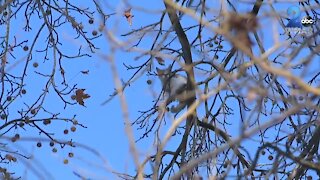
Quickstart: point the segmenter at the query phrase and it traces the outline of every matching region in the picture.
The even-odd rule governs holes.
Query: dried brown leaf
[[[84,103],[84,99],[90,98],[90,95],[85,93],[84,94],[85,89],[77,89],[76,92],[75,98],[78,103],[83,106],[85,106]]]

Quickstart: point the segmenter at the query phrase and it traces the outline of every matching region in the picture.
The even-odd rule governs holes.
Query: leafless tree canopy
[[[108,51],[98,54],[102,59],[108,62],[113,75],[115,90],[101,105],[105,105],[119,96],[131,154],[134,162],[136,174],[115,173],[123,179],[207,179],[242,178],[283,179],[317,179],[320,175],[319,155],[320,121],[320,60],[319,32],[320,4],[318,0],[284,3],[259,0],[245,1],[166,0],[154,2],[159,7],[150,9],[135,1],[123,1],[125,7],[119,11],[112,2],[93,0],[90,5],[75,1],[41,0],[30,1],[8,0],[1,2],[1,16],[0,25],[3,30],[1,36],[1,92],[0,100],[1,106],[0,137],[9,141],[0,144],[1,164],[17,162],[16,156],[29,158],[10,146],[20,138],[18,134],[11,136],[15,128],[33,129],[43,134],[54,144],[76,146],[71,140],[61,141],[48,131],[52,122],[67,121],[71,129],[84,127],[75,117],[63,117],[63,110],[69,106],[84,106],[90,95],[81,87],[66,81],[66,70],[62,62],[66,59],[89,58],[100,48],[95,39],[104,39],[108,45]],[[133,104],[126,100],[126,95],[138,78],[147,78],[144,89],[149,89],[153,97],[144,99],[154,105],[146,109],[139,101]],[[34,101],[25,101],[24,98],[29,94],[27,80],[31,67],[45,85],[36,91],[38,98]],[[287,15],[287,9],[292,5],[299,7],[302,15],[300,19],[306,16],[314,22],[294,29],[288,27],[288,22],[294,20]],[[135,58],[123,63],[130,77],[124,81],[115,64],[119,61],[115,53],[129,54]],[[166,95],[173,86],[170,79],[185,76],[187,80],[183,90],[166,99]],[[15,21],[22,21],[17,17],[23,17],[25,32],[32,32],[33,36],[21,38],[16,36],[12,26]],[[72,29],[74,37],[81,45],[64,48],[70,45],[61,38],[65,25]],[[61,112],[55,113],[45,104],[49,91],[55,93],[54,97],[61,106]],[[139,144],[152,142],[154,151],[141,159]],[[126,22],[129,30],[121,35],[110,22]],[[129,106],[142,106],[134,120],[129,118]],[[139,12],[148,13],[153,20],[150,24],[135,15]],[[99,21],[99,30],[86,31],[86,27]],[[185,103],[186,107],[180,111],[170,111],[180,103]],[[1,167],[2,177],[9,177],[11,172]],[[159,69],[169,69],[165,81]],[[84,76],[88,71],[80,71]],[[16,69],[23,64],[21,71]],[[42,63],[50,67],[43,68]],[[36,62],[35,57],[42,60]],[[163,86],[161,91],[160,78]]]

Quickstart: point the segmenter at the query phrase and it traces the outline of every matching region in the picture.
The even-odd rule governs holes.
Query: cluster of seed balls
[[[73,132],[75,132],[77,130],[76,125],[78,125],[78,121],[77,120],[73,120],[73,126],[70,127],[70,131]],[[52,140],[51,142],[50,140],[49,146],[52,147],[52,152],[55,153],[59,150],[55,147],[53,146],[56,144],[54,140]],[[16,133],[11,139],[12,142],[15,142],[19,140],[20,138],[20,134]],[[14,156],[10,155],[6,156],[6,158],[10,161],[16,162],[16,158]],[[47,119],[43,120],[43,122],[44,125],[48,125],[52,122],[51,121],[50,119]],[[42,142],[40,141],[39,140],[36,144],[37,147],[40,148],[42,147]],[[74,157],[74,153],[69,151],[68,156],[70,158]],[[69,129],[64,129],[63,133],[66,135],[69,133]],[[64,164],[68,164],[69,161],[66,157],[63,161]]]
[[[94,30],[91,32],[92,36],[96,36],[98,35],[98,31],[102,32],[104,28],[104,25],[100,25],[97,32],[97,30]],[[78,28],[82,30],[84,28],[83,24],[73,23],[72,22],[72,27],[74,28]],[[94,23],[94,19],[92,18],[91,17],[88,21],[89,24],[93,24]],[[28,51],[29,50],[29,46],[27,45],[26,44],[23,48],[24,51]],[[34,62],[33,65],[34,68],[36,68],[40,65],[39,64],[38,62]],[[47,14],[50,14],[51,12],[47,10]]]

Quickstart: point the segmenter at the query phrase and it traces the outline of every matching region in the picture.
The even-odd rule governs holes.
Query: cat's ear
[[[171,67],[169,66],[168,68],[164,69],[160,69],[156,67],[156,69],[158,76],[167,76],[171,74]]]

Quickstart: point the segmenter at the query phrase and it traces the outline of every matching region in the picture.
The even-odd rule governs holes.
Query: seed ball
[[[21,92],[22,94],[26,94],[26,90],[24,89],[22,89]]]
[[[38,142],[37,144],[37,148],[38,146],[39,148],[42,146],[41,142]]]
[[[40,65],[36,62],[34,62],[33,65],[34,68],[36,68]]]
[[[89,24],[93,24],[94,22],[94,20],[93,19],[89,19],[88,23],[89,21]]]
[[[34,115],[35,113],[36,115],[36,110],[34,109],[33,109],[29,112]]]
[[[228,164],[226,163],[224,163],[223,168],[227,168],[228,166]]]
[[[150,80],[147,80],[147,84],[149,85],[152,84],[152,80],[148,79]]]
[[[15,134],[14,138],[18,139],[16,140],[20,139],[20,135],[19,134]]]
[[[53,148],[52,151],[54,153],[58,152],[57,151],[57,148]]]
[[[44,121],[43,119],[43,124],[46,125],[50,124],[51,122],[51,120],[49,119],[45,119]]]
[[[68,156],[71,158],[74,157],[74,153],[70,152],[69,154],[68,152]]]
[[[64,164],[68,164],[68,159],[64,159],[63,162]]]
[[[73,126],[69,129],[73,132],[75,132],[76,131],[76,127],[74,126]]]
[[[28,123],[26,124],[30,123],[30,119],[27,115],[25,118],[25,123]]]
[[[19,122],[19,126],[22,127],[24,126],[24,123],[23,122]]]
[[[68,134],[68,129],[66,129],[62,132],[65,134]]]
[[[47,15],[50,15],[51,14],[51,10],[49,9],[47,9],[46,12]]]
[[[11,101],[12,99],[11,95],[10,97],[9,95],[7,98],[7,101]]]
[[[23,49],[24,51],[28,51],[29,49],[29,47],[28,46],[24,46]]]
[[[2,120],[5,120],[7,116],[5,115],[7,114],[2,114],[1,117]]]
[[[102,32],[104,30],[105,26],[102,24],[101,23],[98,29],[99,32]]]
[[[16,137],[12,137],[11,140],[11,142],[16,142],[17,140],[17,138]]]
[[[77,120],[73,120],[73,124],[76,125],[78,125],[78,121]]]
[[[51,141],[49,144],[51,147],[54,146],[54,141]]]
[[[98,32],[95,30],[93,30],[92,33],[93,36],[97,36]]]

